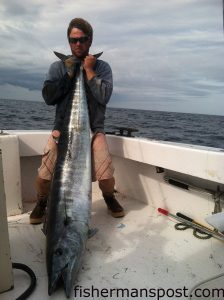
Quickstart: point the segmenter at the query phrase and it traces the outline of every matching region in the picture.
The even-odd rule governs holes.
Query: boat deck
[[[151,295],[151,299],[186,299],[183,289],[190,289],[199,282],[224,272],[223,249],[223,242],[215,239],[201,240],[194,237],[191,229],[180,231],[174,230],[174,222],[166,217],[158,214],[157,209],[119,194],[116,195],[126,211],[126,217],[115,219],[108,215],[105,205],[99,190],[95,188],[93,192],[92,221],[92,227],[98,229],[97,233],[88,240],[86,254],[76,283],[79,287],[71,294],[71,299],[86,299],[87,293],[93,291],[93,296],[89,295],[88,299],[146,299],[145,293],[140,294],[140,289],[159,289],[160,297]],[[59,288],[50,298],[47,292],[48,281],[45,262],[45,237],[41,231],[42,225],[29,225],[29,213],[8,218],[8,220],[12,261],[27,264],[35,273],[37,277],[37,285],[35,290],[29,298],[30,300],[49,299],[56,300],[66,299],[63,289]],[[10,300],[15,299],[29,286],[29,277],[22,271],[14,270],[14,289],[0,295],[0,300]],[[221,289],[224,282],[224,275],[216,282]],[[29,212],[34,204],[29,204],[25,207]],[[177,288],[180,294],[172,295]],[[166,294],[162,298],[163,288]],[[123,289],[124,294],[116,289]],[[211,299],[224,299],[222,298],[207,298]]]

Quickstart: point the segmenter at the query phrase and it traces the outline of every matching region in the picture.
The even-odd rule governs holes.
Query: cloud
[[[12,69],[1,69],[1,70],[4,75],[0,77],[0,85],[8,84],[16,86],[20,86],[29,90],[41,90],[43,81],[44,81],[45,77],[40,73],[32,73],[28,71],[24,70],[16,70],[16,71]]]
[[[33,98],[33,92],[40,95],[41,87],[46,73],[50,65],[55,59],[53,50],[65,53],[70,53],[66,38],[66,32],[69,21],[76,16],[86,18],[94,26],[94,40],[91,52],[95,53],[102,50],[104,51],[103,59],[109,62],[112,68],[114,77],[114,94],[109,105],[137,108],[172,110],[178,109],[196,111],[205,109],[207,104],[209,113],[211,112],[210,101],[214,100],[217,108],[222,101],[224,85],[223,39],[222,24],[222,10],[221,1],[199,0],[147,0],[133,1],[129,0],[101,1],[83,0],[51,0],[47,1],[41,0],[3,0],[0,10],[0,30],[1,46],[0,53],[1,57],[0,66],[0,97],[7,89],[17,88],[20,96],[24,95],[24,88]],[[190,101],[193,106],[188,106]],[[197,98],[198,104],[194,104]]]
[[[21,100],[36,101],[40,101],[41,97],[41,93],[40,90],[30,90],[26,88],[12,84],[8,84],[2,84],[0,85],[1,95],[1,99],[6,99]]]

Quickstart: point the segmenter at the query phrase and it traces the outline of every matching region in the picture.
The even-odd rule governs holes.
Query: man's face
[[[87,37],[84,32],[79,29],[75,28],[73,28],[69,36],[69,42],[72,54],[79,58],[83,58],[88,54],[91,43],[90,39],[88,38]]]

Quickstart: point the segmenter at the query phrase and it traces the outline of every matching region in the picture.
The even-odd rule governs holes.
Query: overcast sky
[[[69,54],[70,52],[66,37],[67,25],[73,17],[83,17],[91,23],[94,29],[94,39],[91,52],[105,51],[101,59],[108,61],[112,68],[114,79],[114,91],[110,103],[110,107],[121,107],[153,110],[216,114],[224,115],[224,36],[222,26],[222,0],[94,0],[4,0],[0,0],[0,98],[42,101],[41,88],[47,71],[51,63],[57,59],[54,55],[53,51]]]

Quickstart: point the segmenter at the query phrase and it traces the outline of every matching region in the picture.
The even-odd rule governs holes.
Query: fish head
[[[70,296],[73,285],[76,278],[81,265],[81,261],[83,254],[85,248],[83,239],[81,234],[73,232],[72,237],[64,237],[58,242],[56,247],[53,249],[48,270],[48,279],[49,277],[48,286],[48,294],[51,295],[55,290],[62,280],[65,291],[67,298],[71,297]]]

